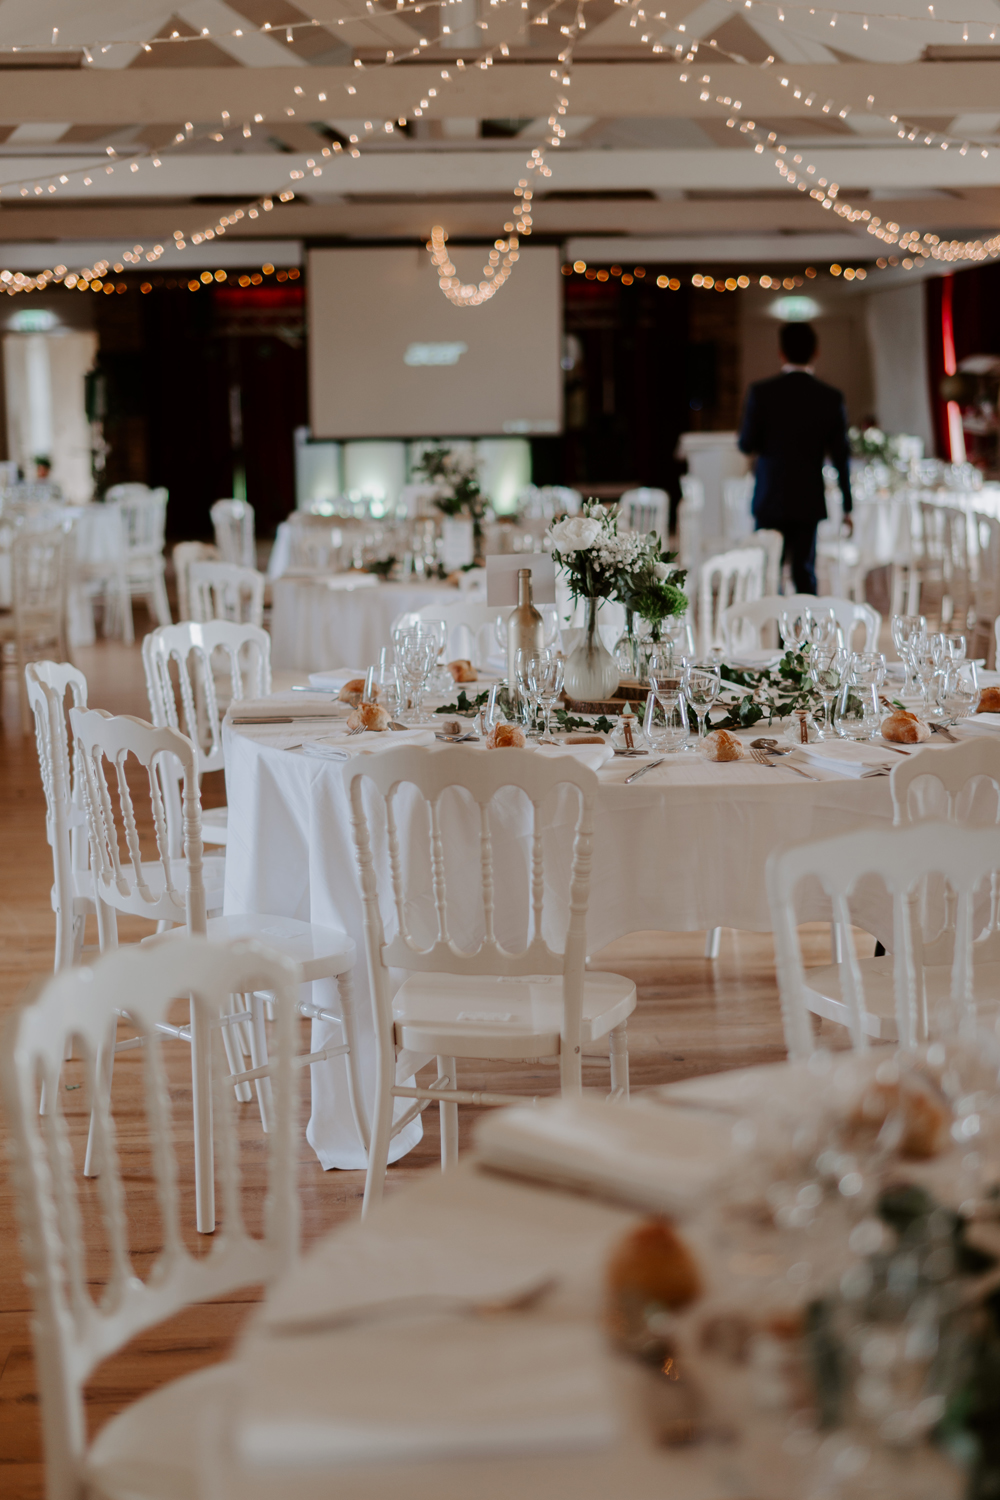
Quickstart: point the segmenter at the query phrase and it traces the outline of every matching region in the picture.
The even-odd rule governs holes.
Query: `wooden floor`
[[[639,1007],[629,1026],[632,1085],[637,1089],[687,1076],[777,1059],[784,1056],[770,938],[726,931],[718,961],[703,959],[704,934],[638,934],[609,946],[593,965],[629,974],[639,986]],[[51,970],[54,928],[49,902],[51,862],[44,835],[44,810],[33,739],[18,732],[14,686],[8,678],[4,691],[0,757],[0,1023],[16,1006],[28,983]],[[39,1420],[29,1330],[29,1294],[23,1283],[12,1195],[6,1176],[0,1176],[0,1495],[5,1500],[37,1500],[44,1492]],[[88,1389],[88,1417],[91,1433],[116,1411],[155,1385],[224,1356],[257,1290],[249,1291],[179,1316],[104,1364]],[[88,676],[91,706],[147,716],[139,649],[101,643],[76,653],[77,664]],[[307,1241],[359,1213],[363,1182],[360,1172],[323,1172],[303,1138],[301,1176]],[[141,1150],[129,1157],[123,1151],[130,1228],[137,1251],[149,1253],[157,1229],[147,1159]],[[462,1074],[462,1086],[525,1093],[555,1092],[555,1068],[521,1065]],[[426,1112],[423,1144],[389,1172],[388,1191],[435,1167],[438,1144],[436,1112]],[[140,1054],[131,1052],[116,1064],[114,1099],[116,1115],[138,1115]],[[250,1188],[260,1191],[260,1131],[255,1105],[245,1105],[240,1126]],[[178,1043],[170,1062],[172,1095],[178,1120],[190,1118],[190,1077],[186,1049]],[[78,1078],[68,1064],[63,1102],[76,1152],[81,1153],[86,1124]],[[585,1063],[585,1085],[603,1086],[608,1064],[596,1056]],[[811,962],[830,962],[826,930],[811,933]],[[79,1179],[88,1234],[96,1227],[91,1185]],[[139,937],[149,928],[139,921],[121,927],[123,940]],[[90,1265],[95,1286],[102,1280],[99,1246]],[[467,1143],[473,1111],[462,1110],[462,1140]],[[220,800],[221,788],[206,787],[205,802]],[[184,1186],[190,1202],[190,1171]]]

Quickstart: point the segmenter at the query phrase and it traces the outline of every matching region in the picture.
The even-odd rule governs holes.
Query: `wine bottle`
[[[531,570],[526,568],[518,570],[518,604],[509,616],[507,630],[507,672],[508,690],[511,702],[520,705],[517,674],[517,654],[519,649],[529,653],[540,651],[544,644],[544,629],[542,616],[532,603]]]

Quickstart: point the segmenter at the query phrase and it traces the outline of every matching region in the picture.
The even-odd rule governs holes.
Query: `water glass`
[[[676,672],[661,668],[656,670],[655,678],[651,673],[651,690],[648,696],[643,728],[647,738],[654,748],[668,754],[675,753],[686,746],[690,736],[686,705],[681,689],[681,679]]]
[[[808,642],[811,617],[808,609],[799,611],[789,610],[783,611],[779,620],[779,627],[783,642],[787,649],[797,652]]]
[[[832,739],[838,737],[833,721],[833,709],[841,684],[842,674],[848,660],[848,655],[836,646],[823,645],[812,647],[809,658],[809,675],[823,702],[824,720],[820,728],[820,739]]]
[[[566,658],[552,650],[531,654],[528,663],[528,677],[530,690],[535,700],[541,704],[545,712],[544,736],[551,740],[552,733],[551,716],[562,694]]]
[[[815,608],[806,611],[807,627],[807,640],[812,648],[829,648],[834,649],[841,644],[840,626],[834,609],[830,607],[825,609]]]
[[[921,636],[912,641],[908,648],[909,659],[916,681],[919,687],[925,709],[930,706],[932,686],[936,672],[941,664],[941,659],[935,647],[935,637]]]
[[[914,686],[908,646],[917,638],[926,634],[926,618],[920,615],[910,615],[894,614],[891,618],[891,628],[893,643],[906,671],[903,692],[904,696],[913,692]]]
[[[960,719],[969,717],[975,713],[980,700],[981,693],[975,662],[959,661],[946,665],[939,675],[936,698],[938,708],[946,723],[952,723]]]
[[[708,712],[718,696],[721,685],[720,666],[717,661],[685,661],[682,681],[683,693],[687,703],[695,714],[698,724],[698,740],[703,739],[707,733],[706,724]]]
[[[515,682],[509,685],[512,703],[516,702],[516,706],[523,727],[528,734],[534,734],[539,710],[539,700],[533,689],[531,669],[533,661],[538,653],[532,648],[518,648],[514,662]]]
[[[835,730],[839,736],[856,741],[870,741],[880,730],[882,716],[877,685],[858,681],[855,673],[849,669],[843,673],[841,687],[834,714]]]
[[[947,645],[947,659],[953,662],[964,660],[967,654],[967,636],[963,633],[944,633],[943,638]]]
[[[438,650],[436,637],[415,630],[403,634],[397,646],[397,660],[412,715],[415,723],[424,722],[421,709],[422,700],[437,658]]]

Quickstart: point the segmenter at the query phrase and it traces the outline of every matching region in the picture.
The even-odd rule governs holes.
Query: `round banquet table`
[[[380,648],[391,645],[391,624],[399,614],[417,611],[432,603],[460,603],[461,593],[447,583],[405,583],[383,582],[369,574],[285,576],[273,583],[272,636],[272,667],[307,672],[378,662]]]
[[[599,771],[588,936],[591,953],[630,933],[647,930],[696,931],[719,926],[762,932],[771,930],[764,867],[771,850],[893,820],[888,778],[807,780],[784,768],[770,769],[747,760],[722,765],[682,752],[628,787],[622,784],[635,762],[611,762]],[[344,763],[303,755],[298,746],[313,733],[329,732],[330,723],[235,727],[226,722],[226,774],[230,834],[226,862],[225,913],[270,913],[344,927],[358,945],[355,989],[369,1111],[374,1087],[374,1050],[360,893],[349,819]],[[312,1068],[312,1112],[307,1136],[324,1167],[360,1168],[365,1157],[350,1114],[343,1059],[335,1059]],[[565,915],[575,800],[567,788],[545,815],[546,878],[556,871],[545,897],[555,911],[553,936]],[[497,869],[496,890],[527,906],[529,825],[521,807],[521,860]],[[892,913],[879,891],[861,887],[851,909],[857,924],[886,941]],[[481,910],[479,886],[466,881],[467,891],[454,893],[461,912],[449,928],[458,943],[470,941]],[[799,921],[830,920],[830,907],[819,891],[803,886],[798,903]],[[397,815],[403,856],[426,841],[426,813],[421,824]],[[393,1159],[398,1159],[420,1139],[419,1119],[395,1138]],[[313,1048],[340,1040],[338,1028],[314,1021]],[[313,998],[325,1008],[339,1009],[332,982],[325,982]]]

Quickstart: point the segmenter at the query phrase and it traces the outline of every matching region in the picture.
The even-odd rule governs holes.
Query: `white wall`
[[[97,335],[91,332],[64,330],[49,334],[7,333],[3,339],[9,457],[20,465],[25,476],[33,479],[35,458],[45,454],[52,459],[52,477],[69,501],[86,502],[94,492],[91,470],[91,435],[85,408],[85,378],[97,355]]]
[[[874,376],[874,408],[881,428],[890,433],[908,433],[924,438],[925,452],[934,453],[934,436],[928,382],[926,321],[923,282],[871,295],[866,298],[868,329]]]

